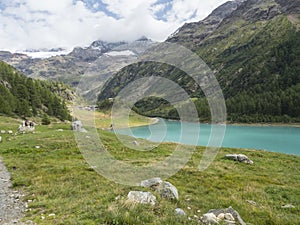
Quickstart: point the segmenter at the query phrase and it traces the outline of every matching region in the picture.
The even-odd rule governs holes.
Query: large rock
[[[242,154],[228,154],[225,156],[228,160],[229,159],[240,162],[251,164],[253,164],[253,161],[249,159],[246,155]]]
[[[142,181],[141,184],[142,187],[150,188],[156,192],[159,193],[162,198],[173,199],[177,199],[178,201],[178,191],[176,187],[172,184],[171,183],[166,181],[162,181],[161,178],[155,177],[157,178],[153,178],[146,180]]]
[[[162,182],[161,178],[150,178],[152,179],[145,180],[141,182],[141,186],[144,187],[156,189],[163,181]]]
[[[178,200],[179,196],[178,198],[178,191],[176,187],[170,183],[165,181],[161,183],[160,184],[157,189],[157,190],[160,194],[162,198],[173,199],[174,199]]]
[[[150,192],[134,191],[130,191],[127,197],[129,202],[141,204],[146,204],[155,205],[156,201],[156,197],[152,194]]]

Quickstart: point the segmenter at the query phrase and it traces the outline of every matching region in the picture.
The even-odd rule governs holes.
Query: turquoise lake
[[[300,128],[294,127],[266,126],[243,126],[227,125],[225,135],[223,140],[222,147],[238,148],[242,148],[262,150],[284,153],[289,154],[300,155]],[[212,126],[208,124],[190,123],[186,122],[163,120],[165,119],[160,119],[158,123],[148,126],[139,127],[128,129],[123,129],[116,131],[119,133],[149,140],[156,142],[177,142],[185,144],[192,144],[202,146],[207,146],[210,136]],[[181,136],[183,126],[185,128]]]

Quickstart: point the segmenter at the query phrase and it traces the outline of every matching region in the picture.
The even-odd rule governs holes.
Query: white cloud
[[[173,32],[185,22],[193,21],[197,21],[208,15],[212,10],[227,0],[213,0],[209,1],[189,0],[171,0],[167,2],[159,0],[145,0],[141,1],[131,0],[102,0],[102,3],[106,4],[108,10],[119,17],[114,18],[101,11],[95,12],[95,10],[89,9],[82,0],[13,0],[0,3],[0,37],[0,49],[13,51],[20,50],[42,48],[66,47],[71,49],[75,46],[86,46],[96,39],[100,39],[108,41],[133,40],[138,38],[144,35],[155,40],[163,40]],[[164,9],[165,4],[169,4],[169,11],[163,16],[164,20],[158,20],[154,14]],[[95,9],[99,6],[101,2],[94,1],[91,8]]]

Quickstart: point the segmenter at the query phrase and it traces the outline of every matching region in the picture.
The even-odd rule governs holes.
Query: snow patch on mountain
[[[25,54],[32,58],[37,58],[44,59],[49,58],[55,56],[62,55],[66,55],[70,53],[72,51],[70,50],[61,50],[59,51],[25,51],[15,52],[18,53]]]
[[[136,55],[135,53],[129,50],[124,50],[126,51],[113,51],[106,53],[105,54],[105,55],[114,57],[115,56],[132,56]]]

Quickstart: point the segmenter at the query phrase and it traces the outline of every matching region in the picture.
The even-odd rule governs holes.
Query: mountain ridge
[[[230,2],[222,5],[213,12],[221,11],[224,6],[229,7],[225,18],[219,17],[216,23],[208,24],[210,29],[203,29],[203,21],[185,25],[170,37],[167,41],[182,45],[197,53],[208,65],[214,72],[220,84],[224,94],[228,111],[228,120],[234,122],[266,122],[299,121],[300,113],[300,98],[298,90],[300,85],[300,67],[299,62],[300,48],[300,41],[298,29],[298,20],[290,21],[290,16],[299,17],[300,1],[288,2],[277,0],[249,0],[237,3]],[[115,97],[122,88],[135,79],[150,76],[155,73],[174,81],[186,90],[193,98],[197,98],[196,103],[199,112],[204,111],[203,120],[208,121],[210,116],[209,108],[199,87],[194,91],[195,84],[182,73],[173,69],[158,66],[141,64],[132,66],[119,72],[116,76],[106,83],[104,90],[98,100]],[[155,104],[152,98],[143,102],[139,102],[137,111],[148,116],[152,115],[175,119],[179,117],[167,103]],[[147,104],[158,106],[149,110]],[[213,18],[213,14],[204,19]],[[140,71],[146,71],[143,75]]]
[[[146,37],[142,37],[134,42],[116,42],[112,43],[99,40],[94,41],[87,47],[76,47],[69,53],[65,55],[58,55],[43,59],[36,58],[32,58],[22,53],[11,53],[7,51],[0,51],[0,60],[7,62],[29,77],[44,80],[57,80],[65,83],[73,87],[77,87],[82,78],[91,85],[89,90],[79,90],[84,93],[84,96],[90,100],[95,100],[101,85],[101,84],[96,85],[95,81],[102,83],[120,69],[124,64],[135,61],[139,55],[156,43]],[[109,52],[116,53],[120,54],[109,54]]]

